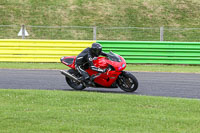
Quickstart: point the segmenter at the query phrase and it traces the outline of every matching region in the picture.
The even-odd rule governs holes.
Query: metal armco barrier
[[[102,44],[104,52],[112,51],[124,57],[127,63],[142,63],[149,64],[147,63],[154,64],[154,63],[161,64],[200,64],[200,42],[158,42],[136,41],[97,41],[97,42]],[[64,41],[58,40],[23,40],[19,39],[13,40],[8,39],[4,40],[0,40],[0,62],[60,62],[60,58],[63,56],[74,56],[78,55],[81,51],[87,47],[90,47],[92,43],[96,41],[72,41],[68,40]]]
[[[5,40],[0,40],[0,61],[3,62],[60,62],[60,58],[63,56],[75,56],[81,52],[81,51],[87,47],[90,47],[93,42],[96,42],[94,41],[68,41],[48,40],[21,40],[15,39],[17,40],[11,40],[7,39]]]
[[[101,43],[105,52],[109,52],[110,50],[124,57],[127,63],[147,63],[154,64],[152,63],[163,64],[200,64],[200,42],[155,42],[135,41],[98,41],[96,42]]]

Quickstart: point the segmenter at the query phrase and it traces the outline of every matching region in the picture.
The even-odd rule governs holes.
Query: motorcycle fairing
[[[116,81],[118,77],[121,73],[122,72],[110,71],[106,73],[102,73],[101,75],[94,79],[94,82],[100,85],[105,87],[109,87]],[[90,75],[90,70],[88,70],[87,71]]]
[[[65,56],[60,59],[62,63],[66,65],[67,66],[71,67],[71,68],[75,69],[75,62],[76,56]]]
[[[113,58],[115,57],[111,57],[114,59],[114,61],[113,61],[106,57],[99,57],[95,60],[93,60],[94,66],[95,66],[99,68],[104,69],[108,67],[109,65],[113,67],[111,68],[114,68],[114,70],[108,71],[106,73],[102,73],[99,77],[95,78],[94,82],[100,85],[105,87],[109,87],[116,81],[118,77],[121,73],[121,71],[125,69],[126,65],[125,60],[120,56],[119,56],[115,59]],[[96,74],[99,73],[90,69],[85,70],[87,71],[90,76],[94,75],[92,74]]]

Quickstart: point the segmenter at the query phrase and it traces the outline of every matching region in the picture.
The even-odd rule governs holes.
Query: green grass
[[[101,1],[93,0],[56,0],[56,2],[52,0],[47,0],[43,1],[39,0],[0,0],[0,19],[1,17],[0,25],[20,25],[24,24],[27,25],[58,26],[98,26],[97,35],[97,39],[102,40],[108,39],[109,40],[159,40],[159,26],[165,26],[165,35],[164,39],[167,41],[199,41],[198,34],[199,34],[199,30],[173,30],[167,28],[176,27],[199,28],[200,0],[147,0],[134,0],[136,1],[124,0],[117,1],[109,0],[99,0]],[[64,28],[53,29],[45,28],[40,28],[26,27],[30,35],[28,38],[41,39],[92,39],[92,29]],[[0,29],[0,38],[17,38],[17,34],[19,31],[20,27],[15,28],[5,27]],[[156,29],[117,29],[113,30],[102,28],[105,27],[112,27],[110,26],[121,27],[153,27]]]
[[[194,66],[190,65],[157,65],[135,64],[127,64],[126,71],[146,72],[170,72],[187,73],[200,73],[200,66],[198,65]],[[66,66],[61,63],[24,63],[6,62],[0,62],[0,68],[3,69],[68,69],[70,68]]]
[[[63,69],[70,68],[66,66],[61,63],[27,63],[11,62],[0,62],[0,68],[5,69]]]
[[[200,73],[200,66],[198,65],[194,66],[196,65],[148,65],[142,64],[144,65],[140,64],[138,65],[128,64],[126,69],[124,70],[131,71],[146,72],[168,72],[183,73]]]
[[[36,25],[66,25],[99,26],[142,26],[146,27],[151,26],[189,26],[197,27],[200,25],[197,25],[200,19],[199,17],[199,12],[200,2],[197,0],[181,0],[177,1],[171,0],[151,0],[147,1],[143,0],[137,0],[133,1],[125,0],[116,1],[110,0],[102,0],[98,1],[94,0],[57,0],[56,2],[52,0],[47,0],[43,1],[39,0],[1,0],[0,5],[1,10],[0,11],[1,20],[0,24],[9,24],[13,25],[17,24]]]
[[[199,100],[187,99],[154,97],[131,95],[113,94],[89,92],[52,91],[44,90],[7,90],[1,89],[0,92],[0,132],[5,133],[26,133],[33,132],[42,133],[55,132],[59,133],[63,132],[74,133],[74,132],[81,133],[99,132],[106,133],[116,132],[123,133],[132,132],[137,133],[173,133],[171,132],[182,133],[186,132],[197,133],[200,131],[200,104]]]

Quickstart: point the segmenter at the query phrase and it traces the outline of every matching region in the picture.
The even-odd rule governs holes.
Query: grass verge
[[[134,40],[159,41],[160,26],[164,26],[165,33],[164,36],[165,41],[200,41],[198,35],[200,34],[199,29],[200,0],[136,0],[132,1],[128,0],[103,0],[99,1],[95,0],[56,0],[56,2],[52,0],[0,0],[0,14],[1,18],[0,25],[22,25],[22,24],[35,26],[39,25],[44,26],[97,26],[97,38],[100,40]],[[29,34],[28,39],[50,39],[85,40],[92,39],[93,34],[92,29],[84,28],[39,28],[27,26],[27,30]],[[0,38],[17,38],[17,34],[21,27],[0,27]],[[115,29],[108,29],[105,27],[153,27],[149,29],[147,28],[121,29],[123,28]],[[187,29],[176,29],[179,27],[187,27]],[[188,30],[189,26],[194,29]],[[169,28],[171,27],[178,27],[176,28]]]
[[[136,64],[127,64],[127,66],[125,70],[128,71],[146,72],[171,72],[188,73],[200,73],[200,66],[196,65],[197,66],[187,65],[154,65]],[[61,63],[26,63],[4,62],[0,62],[0,68],[7,69],[67,69],[70,68],[66,66]]]
[[[147,132],[157,133],[182,132],[187,132],[194,133],[200,131],[199,122],[200,124],[200,105],[199,100],[190,99],[166,98],[143,96],[115,94],[98,93],[92,92],[91,93],[74,91],[75,92],[54,90],[56,91],[39,90],[10,90],[0,89],[0,126],[1,124],[0,132],[4,132],[8,133],[15,132],[36,132],[38,133],[43,132],[75,132],[84,133],[97,132],[140,132],[138,133]]]

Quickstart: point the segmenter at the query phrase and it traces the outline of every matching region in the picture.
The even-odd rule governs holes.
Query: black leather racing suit
[[[104,72],[104,70],[100,68],[95,67],[93,63],[93,58],[97,56],[93,55],[92,56],[91,48],[87,47],[89,48],[84,49],[77,57],[75,63],[75,65],[76,71],[77,69],[79,73],[83,76],[83,80],[88,80],[90,77],[88,73],[84,70],[85,65],[89,65],[89,66],[92,70],[102,73],[100,72]],[[107,54],[103,52],[101,52],[100,55],[105,56],[107,56]]]

